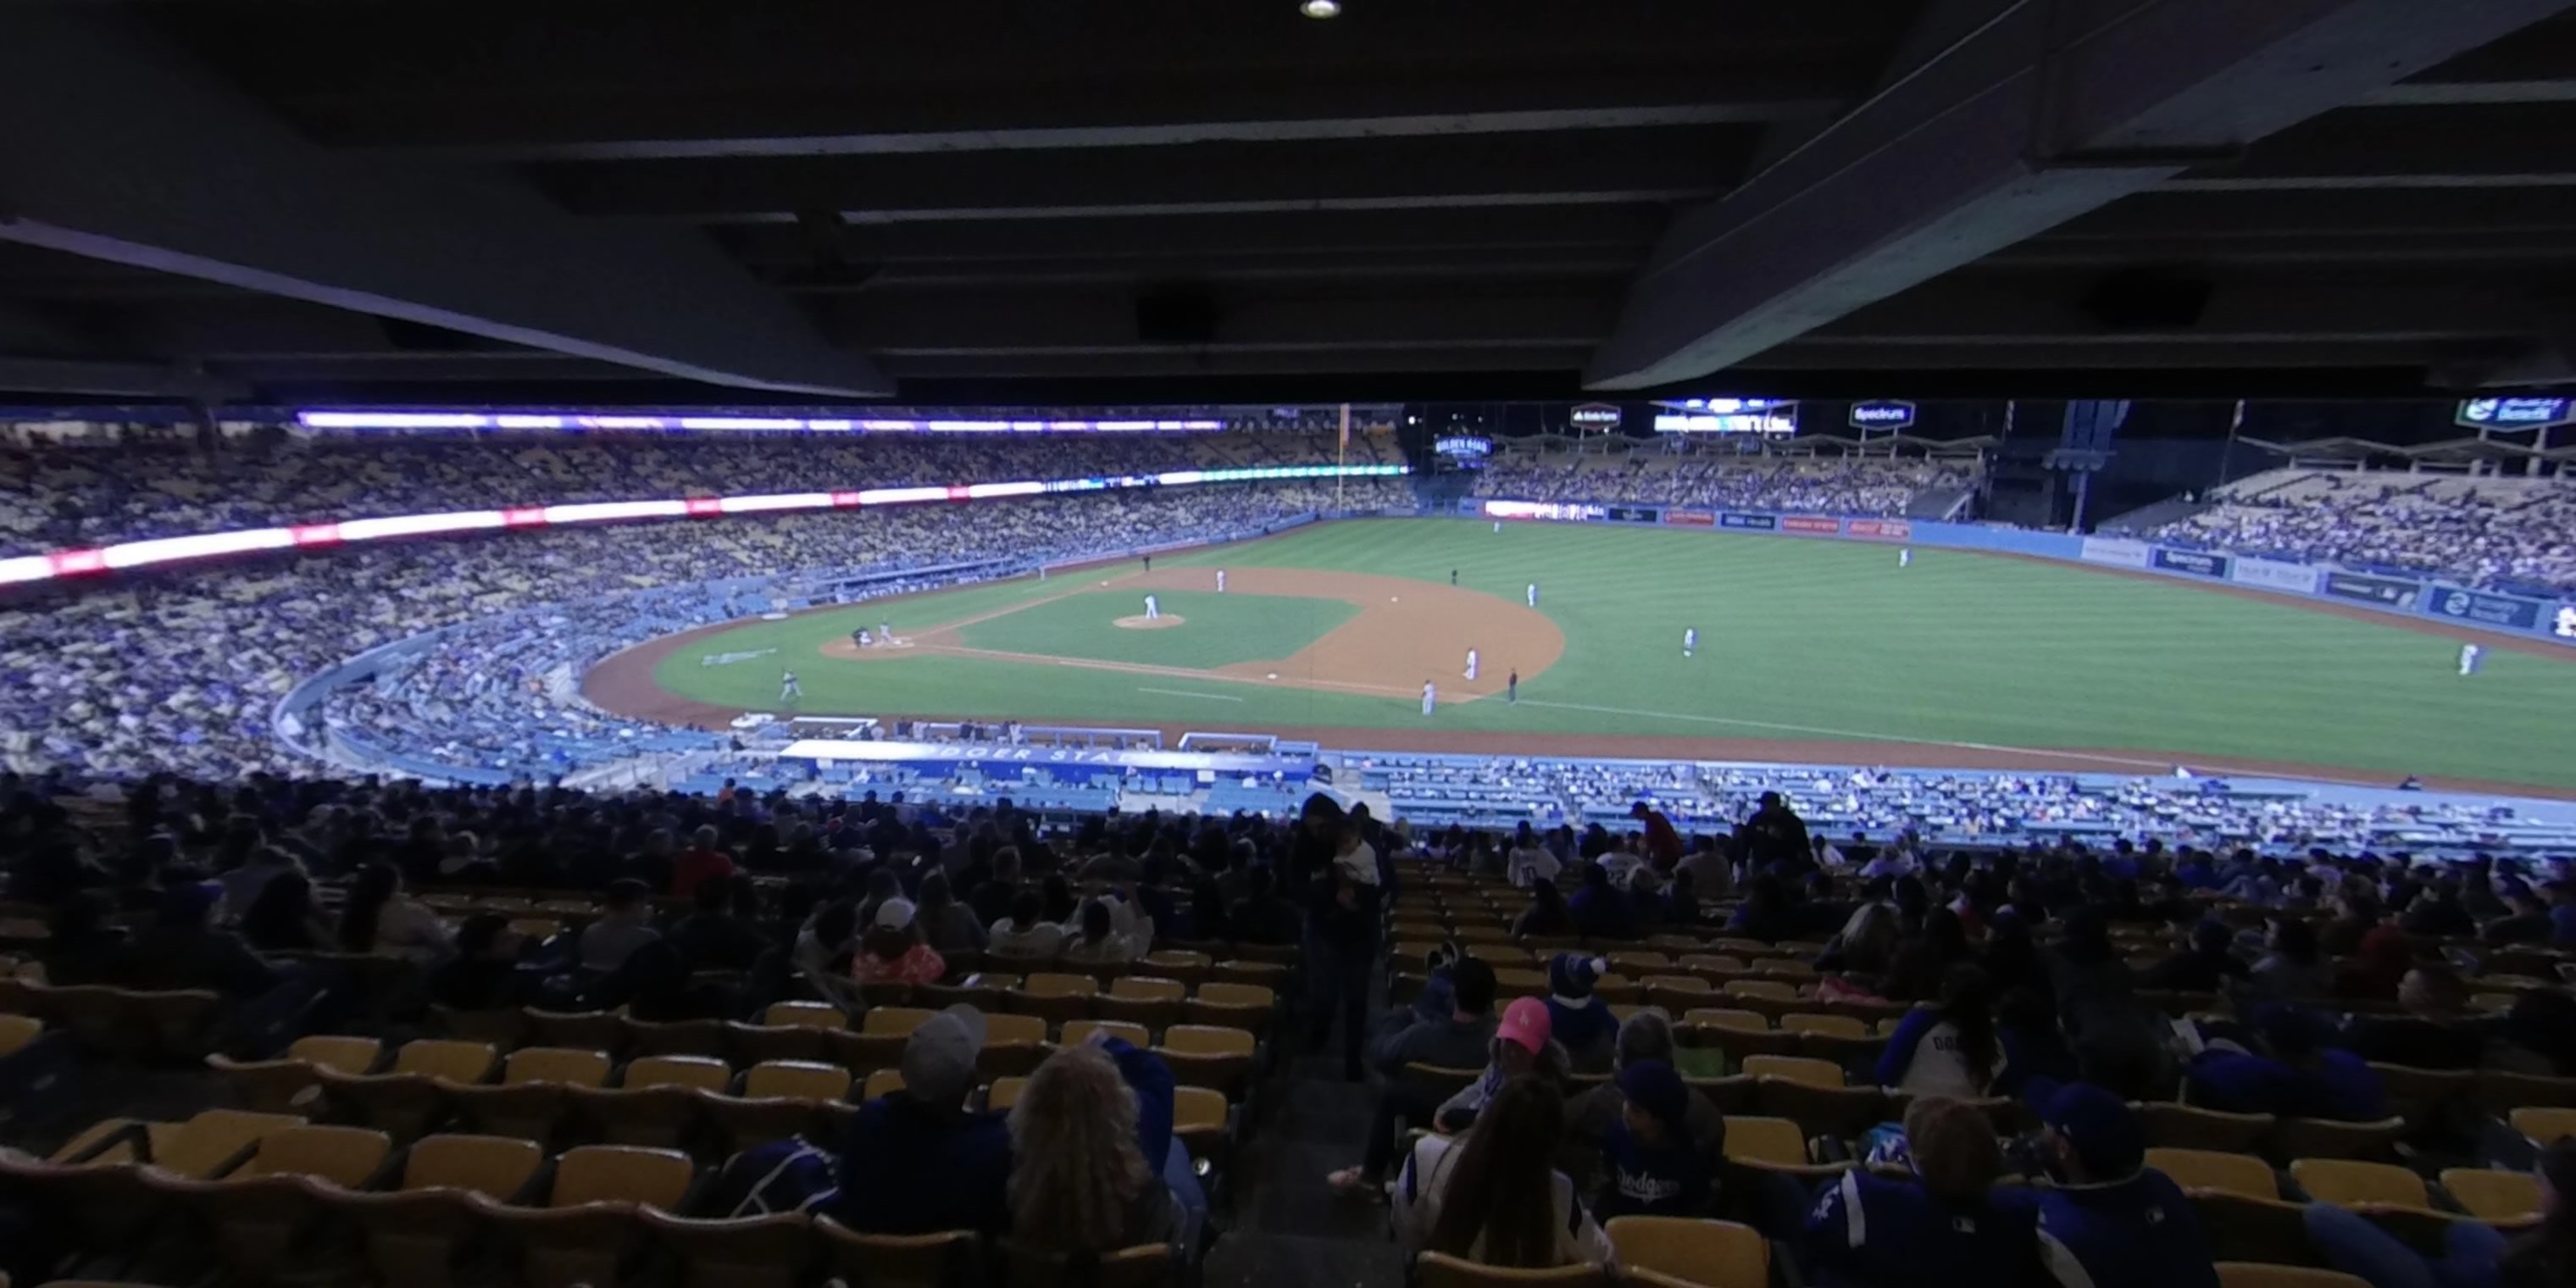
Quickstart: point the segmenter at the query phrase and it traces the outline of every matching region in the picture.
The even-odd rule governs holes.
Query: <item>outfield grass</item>
[[[2030,560],[1923,549],[1900,571],[1894,549],[1857,543],[1672,530],[1488,524],[1458,519],[1337,523],[1257,544],[1167,557],[1157,564],[1346,570],[1460,583],[1518,602],[1530,580],[1567,639],[1562,660],[1524,682],[1518,707],[1487,701],[1442,709],[1439,728],[1663,736],[1910,739],[2007,747],[2135,750],[2274,760],[2347,768],[2366,778],[2421,774],[2576,787],[2576,661],[2491,649],[2481,676],[2455,676],[2457,644],[2440,636],[2192,586]],[[813,655],[818,644],[890,618],[900,635],[1066,591],[1064,578],[967,589],[858,610],[741,626],[665,660],[656,675],[673,692],[733,707],[770,709],[782,657],[801,674],[806,712],[902,712],[1203,727],[1421,727],[1414,701],[940,656],[839,664]],[[1058,648],[1019,634],[1013,650],[1155,661],[1139,650],[1197,631],[1125,631],[1067,622]],[[780,654],[726,667],[701,667],[700,654],[775,647]],[[1098,610],[1112,617],[1141,611],[1141,598],[1109,593]],[[1680,658],[1680,635],[1694,625],[1702,635],[1697,659]],[[1016,619],[1007,615],[968,629],[983,635]]]
[[[1117,618],[1143,614],[1141,591],[1097,590],[1040,603],[1018,612],[967,625],[960,633],[963,644],[970,648],[1206,669],[1238,662],[1284,658],[1349,621],[1359,610],[1344,600],[1166,590],[1157,592],[1161,613],[1184,619],[1183,627],[1137,630],[1116,625]]]

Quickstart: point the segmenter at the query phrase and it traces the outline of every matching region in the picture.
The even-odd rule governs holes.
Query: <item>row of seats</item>
[[[770,1123],[812,1123],[815,1113],[759,1106],[762,1101],[795,1100],[826,1108],[844,1103],[854,1083],[877,1095],[897,1062],[891,1058],[866,1068],[791,1058],[762,1059],[739,1071],[713,1054],[644,1053],[619,1066],[603,1049],[526,1046],[505,1055],[490,1043],[448,1039],[417,1039],[389,1053],[373,1038],[316,1036],[298,1040],[281,1059],[245,1062],[208,1058],[243,1103],[265,1111],[310,1113],[324,1106],[408,1140],[453,1117],[477,1124],[485,1131],[547,1139],[568,1119],[586,1120],[611,1139],[676,1140],[689,1122],[715,1121],[737,1148],[802,1129],[767,1130]],[[1223,1100],[1239,1100],[1247,1090],[1258,1048],[1242,1030],[1175,1026],[1154,1049],[1181,1086],[1205,1090]],[[991,1017],[1000,1030],[1029,1026],[986,1045],[978,1071],[988,1080],[1027,1076],[1053,1048],[1027,1017]],[[1075,1021],[1063,1038],[1081,1042],[1100,1021]],[[1144,1035],[1131,1027],[1120,1033],[1131,1039]]]
[[[895,1064],[912,1029],[937,1011],[927,1006],[871,1005],[853,1029],[840,1009],[823,1003],[792,1001],[771,1004],[756,1023],[717,1020],[641,1021],[620,1012],[551,1012],[530,1008],[483,1012],[440,1012],[451,1035],[506,1050],[525,1046],[570,1047],[633,1055],[680,1054],[712,1056],[743,1065],[772,1060],[815,1060],[842,1065],[861,1075]],[[1045,1043],[1107,1023],[1176,1049],[1254,1053],[1276,1014],[1275,994],[1256,986],[1209,984],[1195,997],[1181,996],[1172,981],[1120,980],[1125,991],[974,995],[940,998],[941,1006],[960,1003],[977,1008],[986,1018],[988,1055],[995,1061],[1034,1063]]]
[[[815,1267],[856,1285],[973,1282],[988,1253],[971,1231],[902,1237],[866,1235],[800,1212],[734,1219],[705,1210],[715,1174],[674,1150],[622,1145],[584,1145],[550,1157],[535,1141],[491,1135],[434,1134],[401,1148],[383,1132],[238,1111],[212,1111],[183,1123],[101,1122],[46,1162],[0,1150],[0,1181],[52,1203],[89,1249],[130,1252],[161,1239],[211,1249],[224,1268],[257,1279],[376,1280],[390,1288],[442,1288],[472,1278],[468,1266],[502,1265],[526,1288],[615,1283],[664,1265],[688,1288],[790,1288]],[[1065,1267],[1004,1243],[989,1253],[1006,1288],[1058,1283]],[[1104,1258],[1102,1288],[1160,1282],[1170,1252],[1159,1246]]]

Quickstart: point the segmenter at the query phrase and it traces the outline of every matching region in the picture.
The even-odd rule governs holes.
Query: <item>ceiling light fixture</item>
[[[1306,17],[1319,20],[1328,19],[1338,16],[1342,11],[1340,0],[1305,0],[1300,6],[1300,12]]]

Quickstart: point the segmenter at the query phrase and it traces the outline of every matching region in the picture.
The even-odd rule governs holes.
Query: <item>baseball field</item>
[[[717,627],[649,642],[606,659],[585,678],[585,693],[611,711],[708,724],[748,711],[1003,719],[1128,727],[1278,732],[1346,747],[2164,772],[2176,764],[2383,784],[2412,773],[2439,785],[2576,793],[2576,656],[2547,645],[2235,589],[2008,556],[1917,549],[1908,568],[1888,545],[1692,531],[1423,519],[1343,521],[1254,542],[1031,578]],[[2487,646],[2481,674],[2456,674],[2462,639]],[[782,704],[781,672],[794,671],[802,695]],[[1421,714],[1424,683],[1437,685],[1436,711]],[[1684,630],[1697,629],[1696,655],[1683,656]]]

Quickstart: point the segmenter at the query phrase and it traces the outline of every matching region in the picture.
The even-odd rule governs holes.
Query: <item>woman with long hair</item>
[[[1063,871],[1049,873],[1043,878],[1040,888],[1044,903],[1044,914],[1047,920],[1060,924],[1070,923],[1078,913],[1078,905],[1069,882]]]
[[[969,908],[955,899],[950,879],[946,873],[935,871],[922,878],[915,917],[924,941],[942,954],[979,950],[985,947],[989,939],[986,928]]]
[[[1394,1190],[1399,1228],[1409,1246],[1500,1267],[1545,1268],[1584,1262],[1607,1263],[1612,1255],[1599,1225],[1578,1199],[1573,1182],[1554,1166],[1564,1131],[1564,1107],[1556,1086],[1542,1077],[1522,1077],[1507,1083],[1490,1099],[1463,1141],[1429,1134],[1418,1141]]]
[[[360,869],[344,901],[338,931],[338,947],[345,952],[397,957],[423,965],[435,965],[453,954],[453,937],[441,919],[431,910],[403,895],[401,871],[393,863],[370,862]]]
[[[1825,975],[1818,988],[1819,997],[1884,998],[1883,985],[1901,938],[1899,920],[1892,905],[1868,901],[1855,909],[1815,963]]]
[[[1890,1037],[1878,1064],[1877,1075],[1880,1085],[1920,1095],[1938,1095],[1972,1099],[1985,1097],[2002,1067],[2003,1056],[1994,1018],[1995,995],[1985,970],[1969,963],[1950,967],[1943,977],[1937,1006],[1910,1011]]]
[[[1060,953],[1067,961],[1100,964],[1129,963],[1142,956],[1151,938],[1151,919],[1139,917],[1129,905],[1102,896],[1083,901],[1077,919],[1070,925]]]
[[[310,879],[300,870],[288,870],[269,879],[241,916],[239,928],[246,942],[261,952],[320,950],[332,942],[332,926],[312,901]]]
[[[1171,1241],[1183,1229],[1177,1204],[1139,1145],[1139,1106],[1109,1054],[1097,1045],[1068,1046],[1047,1058],[1030,1077],[1008,1118],[1013,1156],[1007,1194],[1012,1238],[1043,1252],[1101,1254],[1144,1244]],[[1160,1111],[1169,1114],[1168,1092]]]
[[[1566,904],[1553,880],[1543,877],[1534,879],[1530,884],[1531,901],[1515,920],[1512,930],[1514,937],[1568,935],[1572,933],[1572,919]]]

